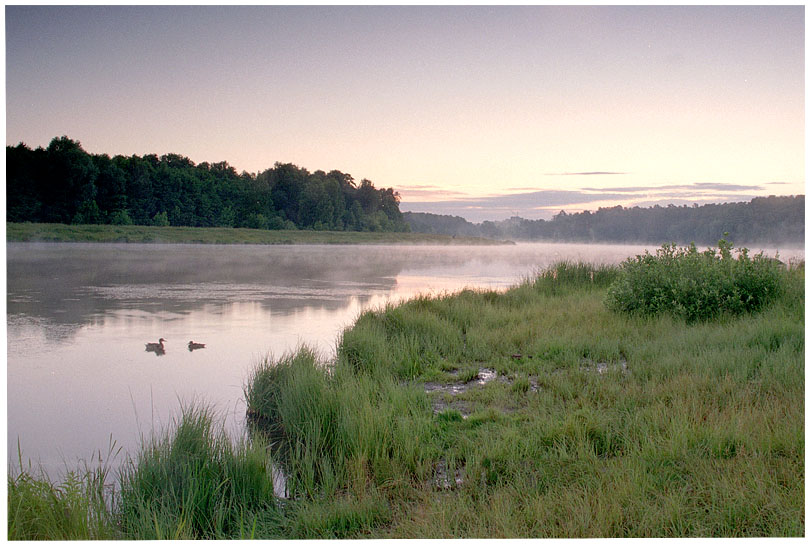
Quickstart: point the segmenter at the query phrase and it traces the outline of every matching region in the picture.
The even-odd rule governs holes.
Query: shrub
[[[284,219],[277,215],[272,215],[268,220],[267,225],[267,229],[273,230],[277,230],[288,229],[286,223],[290,221]]]
[[[163,211],[155,214],[152,220],[152,225],[157,226],[165,227],[170,225],[167,212]]]
[[[746,248],[738,249],[736,260],[732,255],[733,245],[721,238],[717,248],[699,252],[694,245],[679,248],[674,244],[663,244],[654,257],[648,252],[622,262],[619,278],[609,287],[606,302],[607,307],[615,311],[651,315],[667,312],[691,322],[710,319],[724,313],[735,315],[760,309],[779,293],[782,278],[780,262],[763,256],[762,252],[750,258]]]
[[[253,229],[269,229],[269,222],[267,218],[263,215],[259,213],[253,213],[248,216],[245,223],[245,227]]]
[[[89,200],[83,202],[79,207],[77,212],[74,216],[71,223],[75,225],[88,224],[97,224],[101,223],[101,212],[95,200]]]
[[[122,210],[116,211],[110,216],[110,224],[115,225],[133,225],[133,221],[126,209]]]

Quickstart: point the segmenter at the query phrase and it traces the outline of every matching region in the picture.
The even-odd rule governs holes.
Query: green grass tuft
[[[211,410],[192,406],[186,408],[174,427],[162,437],[153,439],[122,471],[119,512],[124,536],[131,539],[214,539],[243,537],[247,527],[254,527],[260,519],[265,524],[278,514],[269,461],[262,446],[234,445],[221,430],[215,430]]]

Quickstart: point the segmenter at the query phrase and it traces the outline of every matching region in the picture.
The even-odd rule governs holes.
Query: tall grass
[[[233,444],[222,430],[215,430],[211,411],[203,407],[190,406],[183,409],[182,415],[173,428],[162,437],[152,439],[122,472],[120,502],[117,511],[121,521],[123,535],[128,538],[146,539],[246,538],[259,530],[272,532],[279,518],[269,461],[262,445]]]
[[[78,470],[68,470],[61,482],[56,484],[42,468],[35,468],[29,463],[24,465],[22,454],[18,446],[18,468],[8,472],[8,540],[94,540],[118,538],[120,534],[110,510],[115,492],[110,490],[108,479],[110,473],[109,462],[119,454],[111,441],[107,457],[98,456]]]
[[[355,374],[346,366],[339,367],[331,373],[318,361],[311,350],[304,348],[277,361],[265,360],[255,369],[246,392],[248,411],[257,427],[266,432],[271,442],[271,448],[288,474],[287,483],[291,496],[308,498],[327,497],[347,488],[347,480],[353,481],[352,490],[362,496],[375,487],[389,487],[418,473],[423,455],[419,450],[419,445],[402,441],[410,434],[430,426],[426,394],[419,388],[404,388],[390,379],[373,378],[363,374]]]

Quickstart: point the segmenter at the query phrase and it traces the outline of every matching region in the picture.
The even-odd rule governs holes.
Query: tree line
[[[311,172],[290,163],[279,163],[257,174],[239,173],[226,162],[196,164],[188,158],[178,154],[129,156],[86,153],[78,141],[63,136],[52,139],[47,148],[32,149],[23,143],[6,148],[7,221],[79,224],[126,224],[212,227],[219,226],[271,229],[304,229],[350,231],[409,231],[399,209],[399,194],[391,188],[378,189],[366,178],[357,183],[351,175],[336,170]]]
[[[728,239],[736,243],[804,244],[804,195],[758,197],[746,202],[686,206],[622,207],[599,208],[596,212],[566,213],[562,211],[549,220],[531,220],[515,217],[499,222],[487,221],[474,225],[461,217],[423,213],[405,212],[404,217],[413,232],[436,233],[459,236],[479,236],[502,239],[616,243],[627,242],[650,244],[674,243],[713,245],[728,232]]]

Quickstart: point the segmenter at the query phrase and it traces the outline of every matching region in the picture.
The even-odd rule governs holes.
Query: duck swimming
[[[192,351],[196,349],[200,349],[205,348],[205,344],[201,343],[196,343],[192,341],[189,341],[188,346],[188,351]]]
[[[155,352],[157,356],[165,354],[165,350],[164,343],[166,341],[164,338],[160,338],[158,343],[146,343],[146,352]]]

